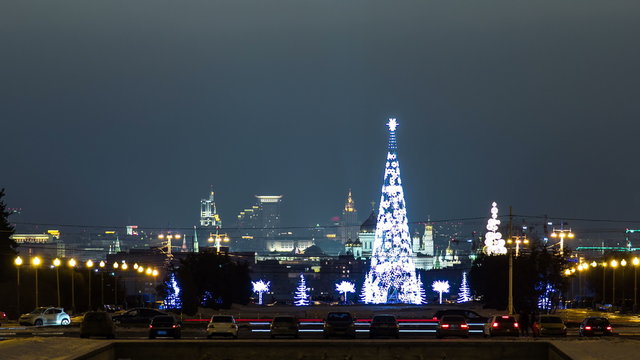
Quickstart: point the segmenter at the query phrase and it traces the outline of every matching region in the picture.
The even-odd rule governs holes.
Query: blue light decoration
[[[389,129],[389,143],[376,228],[369,272],[365,276],[361,297],[363,302],[376,304],[399,303],[422,304],[421,292],[422,284],[417,278],[408,226],[407,215],[398,159],[395,129],[398,124],[396,119],[391,118],[387,124]]]
[[[295,306],[307,306],[310,304],[309,299],[309,293],[308,295],[309,290],[306,285],[306,282],[303,274],[300,274],[300,277],[294,298],[294,302]]]
[[[252,281],[253,288],[253,292],[258,294],[259,298],[258,304],[262,305],[263,303],[263,293],[268,292],[270,288],[270,281],[266,281],[261,280],[253,282]]]
[[[426,292],[423,285],[420,274],[418,274],[418,281],[420,284],[420,294],[421,304],[427,304],[427,297]]]
[[[439,293],[439,304],[442,304],[442,293],[449,293],[450,286],[448,281],[443,281],[437,280],[439,281],[434,281],[432,284],[432,290]]]
[[[344,304],[348,304],[348,293],[355,293],[355,284],[349,281],[342,281],[338,283],[336,283],[336,291],[342,294],[344,299]]]
[[[457,303],[464,303],[472,301],[471,292],[467,279],[467,273],[463,271],[462,276],[462,282],[460,286],[457,301]]]
[[[553,309],[553,300],[556,296],[558,292],[550,283],[542,282],[537,285],[537,290],[541,291],[542,289],[542,294],[539,296],[537,305],[539,309],[544,311],[549,312]]]
[[[173,310],[178,310],[182,308],[181,295],[180,297],[181,290],[176,278],[175,272],[171,272],[169,278],[165,283],[165,286],[167,290],[167,294],[161,307],[162,309]]]

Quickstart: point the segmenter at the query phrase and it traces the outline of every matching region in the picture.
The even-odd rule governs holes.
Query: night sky
[[[315,1],[311,0],[149,1],[5,1],[0,12],[0,104],[2,165],[0,169],[0,187],[6,187],[8,206],[24,209],[13,221],[92,225],[193,226],[199,219],[199,202],[213,184],[224,226],[230,226],[238,212],[254,203],[254,194],[284,194],[283,224],[301,226],[325,222],[340,212],[350,187],[363,221],[373,201],[379,200],[387,143],[386,118],[397,117],[399,153],[410,221],[489,215],[491,200],[522,214],[623,219],[637,219],[640,209],[638,151],[640,103],[640,2],[636,0],[504,1]]]

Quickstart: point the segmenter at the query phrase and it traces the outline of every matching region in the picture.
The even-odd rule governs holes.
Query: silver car
[[[69,316],[62,308],[48,307],[38,307],[31,312],[26,314],[21,315],[19,319],[19,324],[24,325],[33,325],[37,326],[48,325],[69,325],[71,321]]]

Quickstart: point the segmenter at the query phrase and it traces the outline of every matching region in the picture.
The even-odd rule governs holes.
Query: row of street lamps
[[[35,307],[39,307],[38,267],[43,264],[43,260],[38,255],[30,259],[30,263],[34,269],[35,273]],[[133,268],[138,274],[156,277],[159,275],[159,271],[151,266],[145,266],[134,263]],[[59,268],[63,263],[62,259],[56,258],[51,262],[56,271],[57,305],[59,307],[61,306]],[[20,267],[24,264],[24,260],[18,255],[14,260],[17,270],[17,306],[20,310]],[[72,270],[71,275],[71,289],[72,309],[75,309],[75,286],[74,273]],[[120,263],[114,262],[112,266],[114,271],[119,270],[125,271],[130,267],[124,260]],[[71,269],[75,269],[78,265],[77,260],[73,258],[66,260],[67,266]],[[101,301],[104,306],[104,270],[101,274]],[[90,259],[85,262],[85,267],[91,272],[95,265],[94,261]],[[91,276],[89,276],[88,290],[89,296],[88,303],[90,309],[91,307]],[[102,270],[108,265],[105,261],[100,261],[97,266]],[[116,281],[115,295],[117,298],[117,283]]]

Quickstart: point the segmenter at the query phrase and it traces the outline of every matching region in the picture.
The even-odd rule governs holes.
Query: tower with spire
[[[409,230],[403,189],[401,181],[397,150],[396,135],[395,131],[398,124],[396,119],[389,119],[388,125],[389,131],[389,143],[376,227],[370,268],[364,280],[362,295],[362,300],[367,303],[381,304],[386,303],[402,303],[421,304],[422,282],[417,278],[415,265],[413,259],[412,245]]]
[[[216,204],[214,198],[213,186],[211,189],[209,199],[201,199],[200,218],[200,226],[208,228],[220,228],[222,225],[220,217],[217,211]]]
[[[343,244],[345,244],[348,242],[352,242],[356,240],[358,236],[359,227],[358,214],[354,201],[352,197],[352,193],[351,189],[349,189],[346,201],[342,213],[342,217],[341,217],[339,233]]]

